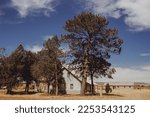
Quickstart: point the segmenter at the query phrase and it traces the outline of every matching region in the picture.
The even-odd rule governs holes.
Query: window
[[[73,84],[70,84],[70,89],[73,89]]]

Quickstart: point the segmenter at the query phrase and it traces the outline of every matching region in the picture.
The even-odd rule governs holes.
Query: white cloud
[[[138,70],[136,66],[136,69],[132,68],[128,68],[118,67],[114,68],[116,69],[116,73],[113,75],[113,79],[105,79],[107,78],[99,79],[95,80],[97,81],[112,82],[145,82],[150,83],[150,66],[140,66],[142,67],[138,67]]]
[[[146,71],[150,71],[150,66],[143,66],[142,69]]]
[[[141,53],[141,54],[139,55],[143,57],[150,56],[150,53]]]
[[[117,6],[116,5],[116,0],[85,0],[86,2],[86,9],[90,9],[94,11],[95,13],[99,13],[104,15],[111,16],[117,18],[121,17],[120,16],[120,15],[119,11],[116,11]]]
[[[54,37],[54,35],[46,35],[48,36],[44,36],[43,39],[44,41],[48,41],[46,40],[50,39]]]
[[[54,8],[56,4],[53,3],[56,3],[56,0],[11,0],[11,6],[15,8],[18,12],[21,17],[25,17],[29,15],[30,13],[30,15],[34,13],[43,13],[45,15],[49,15],[49,13],[54,11]]]
[[[25,49],[30,51],[36,53],[42,50],[43,46],[42,46],[38,44],[34,44],[31,46],[29,45],[25,46]],[[46,41],[50,38],[55,37],[52,35],[47,36],[49,35],[45,36],[43,36],[43,41]]]
[[[36,53],[42,50],[42,46],[36,45],[32,46],[26,46],[25,48],[30,51]]]
[[[89,9],[96,13],[102,14],[106,16],[110,16],[116,18],[121,18],[119,17],[124,16],[125,19],[124,20],[127,25],[132,29],[138,31],[147,30],[145,29],[150,29],[150,12],[149,14],[150,8],[150,0],[85,0],[85,3],[86,9]]]
[[[143,66],[143,67],[141,67],[141,69],[131,69],[131,68],[116,68],[117,71],[116,74],[114,75],[114,78],[119,79],[124,81],[142,82],[143,81],[143,82],[150,82],[150,70],[147,69],[146,71],[145,69],[142,68],[149,68],[149,66]],[[141,69],[143,69],[142,71]]]

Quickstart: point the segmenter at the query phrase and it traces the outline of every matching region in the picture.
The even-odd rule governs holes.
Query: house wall
[[[67,70],[64,70],[63,72],[63,76],[65,80],[66,84],[66,90],[67,94],[74,93],[80,94],[78,93],[80,93],[81,85],[80,81],[79,81],[70,74],[69,75]]]
[[[66,88],[65,93],[70,94],[80,94],[81,88],[81,80],[78,80],[78,79],[74,77],[75,76],[69,73],[71,72],[68,72],[65,68],[63,71],[63,76],[65,83],[65,88],[63,84],[63,87],[61,86],[62,84],[60,84],[59,88],[60,86],[60,89],[64,88],[65,90]],[[47,87],[48,89],[47,84],[48,83],[41,82],[39,85],[39,87],[37,87],[40,92],[47,92]],[[91,90],[91,86],[88,82],[86,86],[86,91],[89,93]]]
[[[48,88],[46,83],[42,82],[43,83],[39,83],[39,86],[37,90],[40,92],[47,92]]]

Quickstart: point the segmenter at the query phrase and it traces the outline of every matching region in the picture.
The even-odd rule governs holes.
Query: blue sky
[[[90,11],[94,13],[101,14],[107,17],[110,22],[109,27],[115,27],[119,29],[119,35],[124,41],[122,48],[122,53],[119,55],[112,55],[110,60],[114,67],[116,68],[117,72],[114,76],[114,81],[137,81],[150,82],[150,37],[150,17],[149,13],[150,9],[150,1],[148,0],[96,0],[79,0],[0,0],[0,47],[6,48],[6,52],[9,53],[13,51],[18,44],[22,43],[26,49],[34,51],[40,50],[44,40],[53,35],[57,35],[59,36],[65,32],[63,28],[66,20],[73,17],[73,16],[78,14],[83,11]]]

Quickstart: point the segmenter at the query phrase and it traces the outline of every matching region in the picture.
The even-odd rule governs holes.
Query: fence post
[[[101,85],[99,86],[100,90],[99,89],[100,93],[99,91],[100,97],[102,97],[102,90],[103,86]]]

